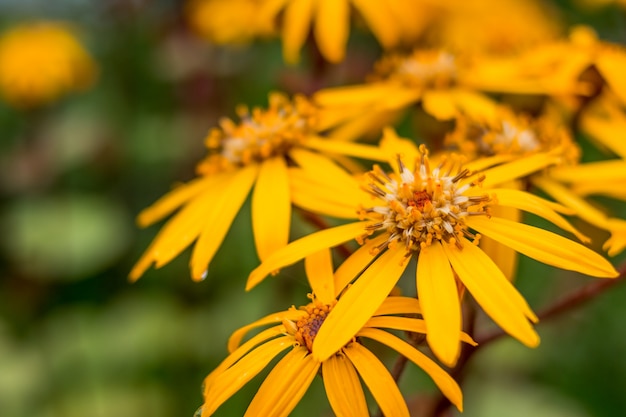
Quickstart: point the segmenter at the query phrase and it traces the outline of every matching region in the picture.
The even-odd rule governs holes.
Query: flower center
[[[296,322],[293,330],[295,339],[300,345],[305,346],[311,353],[314,340],[322,324],[331,310],[332,310],[333,305],[324,304],[318,301],[314,301],[305,306],[300,308],[307,313],[307,314]]]
[[[362,209],[360,213],[361,218],[375,221],[367,229],[372,232],[385,231],[389,237],[373,251],[377,252],[401,243],[405,247],[408,254],[418,252],[423,248],[429,246],[435,240],[443,241],[461,246],[463,236],[474,240],[478,237],[473,235],[465,224],[465,217],[471,215],[489,215],[489,205],[491,198],[486,195],[470,195],[469,190],[480,183],[484,177],[470,183],[460,181],[470,175],[469,170],[463,169],[461,161],[457,158],[450,158],[444,161],[436,168],[431,170],[426,148],[422,145],[420,149],[421,156],[413,171],[407,168],[399,156],[397,160],[399,174],[387,174],[377,165],[369,174],[372,180],[366,190],[384,204]]]
[[[307,99],[301,96],[296,96],[292,102],[282,94],[275,93],[270,95],[269,105],[267,109],[255,108],[251,111],[243,105],[236,110],[241,121],[237,124],[229,119],[221,119],[219,128],[213,129],[204,142],[209,150],[209,156],[198,165],[197,172],[204,174],[208,174],[248,165],[279,155],[284,155],[289,149],[304,142],[307,136],[315,133],[317,110]]]
[[[438,50],[416,50],[410,55],[392,55],[384,58],[376,64],[374,79],[385,79],[397,81],[409,87],[426,87],[443,88],[448,87],[456,81],[457,73],[457,67],[455,57],[451,54],[447,52]]]

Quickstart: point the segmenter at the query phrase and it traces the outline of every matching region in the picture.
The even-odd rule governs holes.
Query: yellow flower
[[[307,171],[325,177],[328,166],[335,167],[330,155],[346,155],[375,160],[380,159],[380,151],[375,147],[344,142],[333,142],[317,136],[324,125],[323,117],[306,98],[298,96],[291,100],[280,94],[271,94],[268,109],[255,108],[250,111],[245,107],[238,108],[240,123],[223,118],[219,128],[213,129],[205,139],[209,154],[197,167],[199,177],[176,188],[139,214],[138,223],[142,226],[147,226],[180,209],[173,218],[169,220],[131,271],[130,278],[135,281],[155,262],[157,268],[165,265],[196,240],[190,262],[192,278],[199,281],[205,276],[208,266],[224,238],[231,224],[253,186],[252,203],[252,219],[255,244],[261,261],[288,242],[290,225],[292,193],[302,187],[304,192],[309,185],[305,183],[294,184],[288,173],[288,165],[295,164]]]
[[[512,180],[526,168],[514,162],[472,176],[459,159],[450,156],[433,168],[423,146],[418,150],[410,143],[388,134],[382,144],[387,153],[397,152],[394,171],[390,174],[375,166],[368,176],[367,193],[371,197],[369,203],[360,208],[360,221],[317,232],[295,241],[274,253],[249,275],[248,288],[255,286],[268,274],[324,248],[332,247],[356,238],[364,245],[347,259],[337,273],[339,281],[346,284],[356,279],[329,314],[327,325],[318,333],[313,350],[315,357],[322,361],[347,342],[345,335],[354,332],[364,324],[400,278],[411,258],[417,259],[417,289],[427,330],[427,341],[441,362],[451,365],[458,359],[461,319],[457,281],[463,284],[487,314],[507,332],[528,346],[537,346],[539,339],[531,324],[538,319],[525,301],[494,263],[477,245],[482,234],[519,252],[546,264],[599,277],[614,277],[619,275],[606,259],[589,249],[566,238],[539,228],[496,217],[490,210],[492,205],[510,206],[538,215],[579,236],[578,232],[554,210],[559,207],[527,192],[504,188],[494,188],[499,184],[498,179],[490,181],[490,189],[486,186],[492,173],[502,177],[503,182]],[[325,207],[348,206],[356,191],[346,190],[331,192],[327,191],[326,200],[311,209],[325,212]],[[319,185],[320,189],[309,188],[308,192],[320,195],[325,185]],[[307,175],[293,168],[293,175]],[[360,198],[353,207],[357,210]]]
[[[331,313],[341,292],[341,286],[335,286],[337,279],[333,275],[330,251],[326,250],[314,254],[306,260],[307,274],[313,289],[312,301],[307,306],[274,313],[236,331],[229,341],[230,354],[204,381],[204,403],[201,409],[201,417],[209,417],[222,404],[284,351],[289,350],[273,368],[262,384],[249,406],[245,416],[287,416],[302,397],[317,374],[321,374],[329,402],[335,414],[339,416],[369,416],[361,381],[366,385],[385,416],[409,416],[408,408],[396,383],[380,360],[362,343],[362,339],[371,339],[392,348],[424,370],[452,403],[462,410],[462,394],[458,385],[443,369],[413,346],[383,328],[418,333],[425,333],[424,321],[414,317],[421,313],[418,301],[414,298],[394,296],[386,297],[373,311],[373,315],[358,328],[341,333],[344,342],[322,359],[316,353],[316,338],[318,333],[331,323]],[[242,339],[250,330],[273,324],[242,344]],[[464,340],[473,344],[472,340],[464,334]]]
[[[83,90],[91,85],[96,75],[96,66],[79,41],[70,27],[66,24],[43,21],[19,25],[9,30],[0,37],[0,93],[7,102],[16,107],[31,107],[50,102],[71,91]]]
[[[259,11],[260,19],[269,25],[278,20],[278,15],[282,13],[282,30],[283,55],[286,62],[295,63],[299,61],[299,53],[311,30],[322,56],[334,64],[343,60],[349,35],[351,17],[356,12],[365,22],[381,45],[386,48],[392,48],[403,42],[408,43],[414,41],[421,32],[425,23],[422,17],[422,1],[391,0],[383,1],[359,0],[281,0],[275,1],[265,0]]]
[[[191,0],[186,3],[185,12],[191,28],[199,35],[216,44],[240,44],[252,41],[255,37],[273,34],[272,28],[263,27],[258,20],[258,14],[262,2],[258,0],[233,0],[229,1],[217,0]]]

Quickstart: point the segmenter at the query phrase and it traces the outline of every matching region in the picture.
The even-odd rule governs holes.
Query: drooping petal
[[[537,321],[536,317],[524,299],[492,261],[476,246],[465,239],[462,250],[450,244],[441,244],[450,261],[452,266],[465,286],[485,312],[503,329],[529,347],[536,347],[539,342],[539,337],[527,319]]]
[[[560,155],[553,153],[537,153],[527,157],[520,158],[516,160],[487,170],[483,172],[486,177],[483,183],[484,188],[491,188],[510,181],[525,177],[542,169],[558,163],[561,159]]]
[[[425,111],[439,120],[448,120],[453,118],[458,114],[458,110],[453,100],[453,97],[448,90],[439,90],[432,89],[425,91],[422,97],[422,105]]]
[[[400,34],[398,25],[393,24],[394,20],[393,15],[385,3],[378,0],[351,0],[353,5],[359,12],[376,38],[384,48],[391,48],[397,45],[400,39]]]
[[[360,336],[369,338],[377,341],[390,347],[414,363],[428,374],[446,397],[457,407],[459,411],[463,411],[463,399],[461,389],[453,378],[433,361],[409,344],[397,337],[387,332],[377,329],[367,328],[358,333]]]
[[[198,239],[193,249],[190,262],[192,278],[197,281],[203,278],[213,257],[219,248],[229,229],[236,215],[245,201],[257,177],[258,165],[251,165],[242,169],[233,176],[228,183],[228,189],[213,197],[211,210],[205,213],[203,226]]]
[[[335,280],[334,285],[336,292],[335,296],[339,296],[346,286],[356,278],[370,263],[374,261],[375,257],[372,253],[372,250],[377,247],[385,241],[387,236],[383,234],[368,241],[342,262],[335,272]]]
[[[324,304],[331,304],[335,299],[335,294],[332,258],[330,249],[324,249],[310,255],[305,258],[305,270],[311,288],[317,299]]]
[[[408,317],[386,316],[374,316],[368,320],[364,326],[364,328],[381,328],[399,330],[409,332],[427,334],[427,329],[425,320]],[[460,332],[456,342],[460,340],[473,346],[478,345],[470,336],[463,332]],[[391,299],[395,297],[387,297]]]
[[[587,243],[590,239],[581,233],[564,218],[551,208],[547,201],[530,193],[518,190],[507,188],[500,188],[496,189],[490,189],[489,192],[495,194],[499,205],[517,208],[534,214],[550,221],[565,230],[573,234],[581,241]]]
[[[336,107],[353,106],[356,102],[363,106],[376,103],[388,96],[393,87],[386,83],[372,83],[369,84],[346,86],[324,89],[317,91],[313,96],[313,101],[324,107]]]
[[[544,263],[563,269],[575,271],[588,275],[596,277],[613,278],[619,275],[608,260],[592,250],[580,244],[556,234],[537,227],[532,226],[493,217],[489,219],[479,216],[475,216],[467,220],[468,225],[479,232],[496,240],[508,246],[525,255]]]
[[[345,55],[345,50],[349,33],[349,6],[347,0],[318,0],[315,21],[314,33],[317,45],[322,55],[329,61],[335,63],[341,62]]]
[[[269,256],[264,262],[251,272],[246,286],[246,290],[251,289],[263,280],[267,275],[295,262],[304,258],[309,255],[325,248],[334,247],[364,234],[366,226],[369,222],[356,222],[320,231],[304,237],[293,242]]]
[[[293,149],[289,152],[289,156],[302,168],[304,174],[308,174],[312,179],[314,178],[319,182],[327,185],[350,189],[359,187],[358,181],[328,157],[305,149]]]
[[[626,102],[626,83],[623,70],[626,66],[626,53],[620,48],[606,48],[596,57],[595,65],[602,76],[615,94],[624,102]]]
[[[513,282],[515,278],[517,269],[519,254],[511,248],[494,240],[487,236],[482,236],[480,240],[480,248],[493,260],[509,281]],[[509,207],[501,205],[497,205],[491,208],[491,216],[506,218],[512,221],[519,222],[522,220],[522,211],[514,207]]]
[[[301,346],[293,349],[279,361],[261,385],[243,417],[255,417],[259,416],[276,417],[286,417],[300,400],[308,388],[316,374],[321,364],[313,359],[306,349]]]
[[[569,166],[556,167],[550,170],[549,175],[551,178],[559,181],[574,183],[583,182],[611,182],[623,181],[626,177],[626,161],[619,159],[614,160],[607,160],[595,162],[591,162]]]
[[[408,263],[405,258],[405,249],[401,247],[395,247],[380,255],[346,291],[331,311],[320,328],[313,344],[312,353],[315,358],[322,361],[339,351],[357,332],[368,320],[389,294],[404,271]]]
[[[391,296],[386,298],[379,308],[375,312],[374,316],[390,315],[397,314],[421,314],[421,307],[418,299],[413,297]]]
[[[356,369],[378,404],[384,416],[389,417],[409,417],[409,411],[402,395],[395,382],[386,368],[375,355],[363,346],[358,343],[352,343],[342,350]]]
[[[287,348],[293,345],[293,338],[287,336],[272,340],[267,342],[250,352],[229,368],[217,375],[209,376],[213,379],[212,383],[208,385],[204,395],[205,403],[203,406],[203,415],[209,416],[224,402],[255,376],[275,357],[281,352]]]
[[[271,324],[281,323],[286,320],[296,321],[307,314],[303,310],[293,309],[288,310],[268,315],[250,324],[244,326],[238,329],[234,332],[231,335],[228,342],[228,351],[232,352],[237,349],[242,340],[249,331],[255,328]]]
[[[311,21],[313,14],[313,10],[314,0],[292,0],[286,7],[283,19],[283,29],[282,33],[283,47],[283,55],[284,59],[287,63],[294,64],[299,61],[300,54],[300,50],[304,43],[309,32]]]
[[[333,355],[322,363],[322,375],[326,393],[334,414],[338,417],[369,416],[368,409],[363,390],[358,375],[351,362],[343,355]]]
[[[285,246],[288,242],[291,217],[290,187],[286,163],[283,157],[276,157],[264,161],[261,165],[253,193],[251,206],[253,231],[256,249],[260,260],[264,260],[273,252]]]
[[[416,277],[417,289],[423,316],[427,326],[427,340],[435,355],[446,365],[452,367],[456,362],[460,353],[461,313],[459,296],[455,278],[446,255],[440,243],[435,241],[429,247],[422,249],[418,257]]]

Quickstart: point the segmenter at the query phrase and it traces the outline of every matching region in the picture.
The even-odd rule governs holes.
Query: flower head
[[[289,172],[289,166],[299,166],[315,175],[327,177],[339,169],[332,159],[335,155],[353,156],[376,160],[381,158],[377,147],[342,142],[334,142],[317,136],[324,126],[319,111],[304,97],[295,97],[292,101],[282,94],[270,94],[269,108],[239,109],[240,121],[222,120],[219,128],[211,130],[205,142],[209,155],[197,165],[199,177],[178,187],[139,214],[138,219],[141,226],[150,225],[180,208],[179,212],[167,223],[131,271],[131,279],[138,279],[154,262],[158,268],[167,263],[196,240],[191,259],[192,278],[199,280],[206,276],[208,265],[219,248],[235,217],[253,186],[252,203],[252,220],[255,243],[259,257],[264,260],[270,253],[286,245],[289,235],[292,202],[299,204],[292,197],[294,190],[309,188],[308,181],[295,181]]]
[[[319,289],[319,295],[310,295],[311,302],[305,306],[272,314],[233,333],[229,342],[230,355],[205,379],[204,402],[201,416],[211,416],[217,408],[284,351],[288,350],[268,375],[247,409],[246,416],[287,416],[304,394],[317,374],[321,374],[330,404],[337,416],[367,416],[369,413],[360,379],[364,382],[384,414],[388,416],[408,416],[409,412],[396,383],[380,360],[363,343],[364,338],[374,340],[395,350],[423,369],[432,379],[453,404],[462,410],[462,394],[456,382],[434,362],[409,343],[383,329],[391,329],[417,333],[424,333],[424,321],[416,317],[421,313],[418,301],[414,298],[393,296],[387,297],[366,323],[353,333],[349,331],[345,334],[347,341],[321,361],[316,355],[317,346],[315,342],[320,331],[327,325],[337,298],[341,296],[341,288],[335,285],[329,251],[321,251],[307,259],[308,278],[314,289]],[[241,345],[242,339],[251,329],[273,324]],[[466,342],[474,343],[467,335],[462,335]]]
[[[491,189],[484,186],[491,172],[497,173],[506,181],[514,178],[521,171],[515,161],[476,175],[465,169],[458,158],[449,157],[436,166],[431,166],[425,147],[416,150],[410,142],[402,141],[388,133],[383,148],[397,151],[394,172],[387,173],[377,167],[369,174],[365,190],[370,196],[370,204],[359,209],[360,221],[318,232],[293,242],[266,259],[249,277],[248,287],[254,286],[269,273],[323,248],[334,246],[355,238],[364,244],[346,260],[337,274],[344,286],[354,281],[326,319],[334,323],[321,328],[314,345],[314,355],[322,361],[347,340],[339,332],[355,331],[367,320],[400,278],[411,258],[417,259],[416,283],[427,331],[427,339],[435,354],[446,364],[453,365],[458,357],[461,326],[459,286],[464,286],[482,307],[502,328],[528,346],[537,346],[539,339],[531,324],[538,319],[526,302],[492,260],[477,245],[482,234],[536,260],[558,267],[600,277],[614,277],[618,274],[608,261],[593,251],[566,238],[539,228],[495,216],[490,211],[491,206],[497,204],[531,212],[547,219],[584,240],[583,236],[555,211],[561,207],[525,192],[506,188],[496,188],[498,181],[492,181]],[[349,204],[344,198],[355,194],[346,191],[335,196],[335,202],[327,201],[326,206]],[[323,211],[323,204],[314,208]]]
[[[36,22],[16,26],[0,36],[0,93],[7,102],[17,107],[32,107],[50,102],[71,91],[82,90],[91,85],[96,75],[96,68],[94,62],[80,43],[75,34],[69,26],[61,23],[47,22]]]

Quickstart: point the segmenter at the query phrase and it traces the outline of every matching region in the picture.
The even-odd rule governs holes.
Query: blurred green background
[[[245,294],[244,281],[257,262],[250,236],[249,207],[244,207],[212,265],[207,280],[193,284],[187,270],[188,251],[161,270],[151,270],[135,284],[128,283],[127,273],[157,232],[158,226],[140,231],[133,222],[137,213],[171,188],[171,184],[193,178],[195,163],[204,156],[203,137],[221,116],[232,116],[236,103],[265,104],[268,90],[310,91],[313,85],[306,58],[300,67],[284,66],[278,41],[264,41],[249,47],[229,48],[211,46],[192,36],[184,22],[181,2],[161,0],[58,0],[0,1],[0,30],[33,17],[69,21],[80,27],[83,42],[99,65],[99,79],[93,88],[37,110],[19,111],[0,103],[0,417],[192,416],[201,402],[201,380],[226,356],[226,340],[233,330],[271,312],[306,303],[307,286],[298,267]],[[543,340],[540,347],[532,351],[509,339],[495,343],[473,358],[465,385],[466,416],[578,416],[609,417],[626,415],[626,331],[621,318],[626,317],[626,285],[620,285],[580,308],[537,326]],[[518,287],[536,310],[591,279],[553,270],[531,261],[522,261]],[[582,14],[573,4],[562,3],[563,14],[570,23],[590,22],[605,38],[624,42],[623,8],[609,7]],[[379,52],[373,40],[365,35],[352,43],[357,58],[328,72],[321,83],[356,82]],[[318,380],[293,415],[330,415],[328,405],[317,412],[324,390]],[[259,379],[218,410],[218,416],[242,415]],[[418,388],[433,389],[417,369],[409,367],[401,383],[409,394]]]

